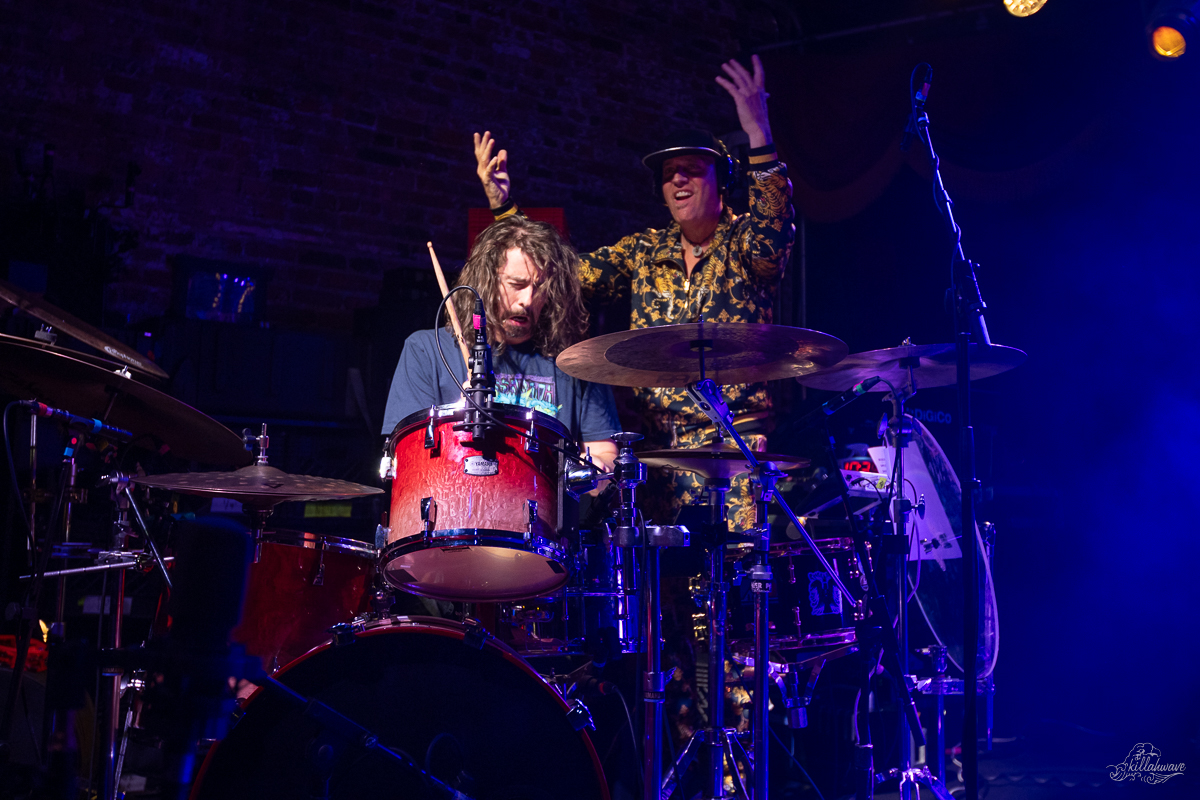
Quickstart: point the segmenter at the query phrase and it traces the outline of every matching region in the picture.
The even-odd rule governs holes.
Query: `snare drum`
[[[512,405],[494,405],[491,414],[506,424],[491,430],[480,444],[473,442],[469,431],[455,429],[464,420],[465,410],[458,404],[411,415],[400,422],[388,443],[393,478],[388,542],[381,554],[382,574],[389,584],[404,591],[433,598],[468,602],[513,600],[546,596],[560,589],[568,579],[566,540],[561,536],[562,464],[560,453],[552,446],[571,442],[569,433],[556,419],[536,411]]]
[[[303,532],[281,530],[262,533],[258,543],[257,560],[250,566],[242,619],[232,633],[233,640],[244,644],[247,652],[261,658],[265,669],[271,672],[329,639],[329,627],[350,620],[370,607],[376,548],[364,542]]]

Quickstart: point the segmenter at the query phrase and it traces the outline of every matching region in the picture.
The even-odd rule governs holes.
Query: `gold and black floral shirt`
[[[750,151],[749,213],[736,216],[726,207],[706,253],[694,267],[690,280],[686,275],[678,223],[663,229],[649,229],[623,238],[614,245],[581,255],[580,279],[585,302],[602,305],[618,299],[631,298],[631,329],[699,322],[772,323],[773,303],[794,242],[795,232],[791,182],[772,145]],[[650,432],[650,440],[664,446],[682,445],[693,437],[684,434],[708,425],[710,420],[698,410],[682,388],[638,388],[634,392]],[[723,386],[724,395],[733,414],[770,410],[770,400],[765,382]],[[498,219],[517,212],[515,206],[508,204],[494,212]]]
[[[581,256],[580,278],[585,302],[601,304],[623,297],[631,297],[631,328],[701,322],[770,323],[777,290],[792,249],[795,233],[792,188],[784,167],[773,151],[766,154],[751,153],[749,213],[735,217],[727,207],[705,254],[686,278],[679,225],[675,223],[664,229],[650,229],[624,238],[615,244]],[[634,391],[656,438],[668,445],[679,441],[678,430],[708,425],[708,418],[696,408],[684,389],[642,388]],[[723,386],[723,393],[734,415],[771,408],[766,383]]]

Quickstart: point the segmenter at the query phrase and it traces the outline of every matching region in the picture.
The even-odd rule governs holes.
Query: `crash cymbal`
[[[923,345],[903,345],[899,347],[851,354],[834,366],[801,376],[797,380],[805,386],[830,391],[845,391],[868,378],[878,376],[893,384],[898,389],[909,387],[915,390],[954,385],[957,381],[957,359],[955,343]],[[974,343],[969,346],[970,379],[974,381],[1001,373],[1020,365],[1028,358],[1022,350],[997,344],[985,349]],[[881,381],[870,389],[876,392],[890,391],[888,386]]]
[[[706,322],[636,329],[598,336],[569,347],[558,356],[555,363],[565,372],[579,379],[611,385],[637,387],[684,387],[701,379],[701,356],[703,352],[704,376],[721,385],[749,383],[802,376],[838,363],[848,352],[847,346],[834,336],[806,329],[755,323],[722,323]]]
[[[36,400],[77,414],[101,419],[107,424],[131,431],[137,441],[150,447],[167,446],[173,454],[186,459],[217,465],[239,466],[254,460],[245,449],[241,437],[215,420],[168,395],[133,379],[116,364],[96,363],[100,359],[85,360],[12,337],[0,338],[0,390],[21,399]]]
[[[102,352],[109,358],[138,372],[161,379],[169,378],[168,373],[130,347],[70,314],[48,303],[36,295],[25,291],[0,279],[0,299],[10,304],[50,326]]]
[[[733,477],[750,471],[744,456],[736,445],[727,442],[711,444],[692,449],[674,449],[651,451],[638,454],[638,459],[647,466],[668,468],[696,473],[707,479],[727,480]],[[770,461],[782,472],[809,466],[809,459],[788,455],[765,453],[756,453],[755,457],[760,461]]]
[[[231,498],[251,507],[269,507],[283,502],[349,499],[382,493],[382,489],[331,478],[292,475],[269,465],[255,464],[230,472],[174,473],[134,478],[134,483],[194,495]]]

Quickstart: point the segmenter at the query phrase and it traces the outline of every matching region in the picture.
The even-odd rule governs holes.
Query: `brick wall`
[[[425,241],[432,238],[445,264],[465,259],[467,207],[483,205],[471,151],[471,132],[488,127],[510,149],[516,197],[528,205],[565,207],[575,244],[590,249],[667,216],[649,194],[638,156],[670,128],[702,124],[719,132],[738,128],[732,103],[713,80],[719,63],[739,52],[737,0],[646,2],[635,0],[522,0],[509,3],[335,0],[128,0],[124,2],[0,0],[0,192],[12,197],[20,190],[13,152],[34,143],[56,145],[55,193],[82,196],[88,205],[121,200],[127,161],[141,165],[133,208],[106,210],[116,226],[137,231],[140,244],[126,255],[104,292],[107,318],[135,321],[164,314],[170,305],[172,256],[183,254],[271,268],[267,318],[274,323],[346,330],[355,308],[375,305],[385,269],[427,265]]]

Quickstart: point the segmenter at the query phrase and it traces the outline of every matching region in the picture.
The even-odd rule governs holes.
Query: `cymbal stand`
[[[642,673],[643,724],[643,766],[642,779],[644,800],[658,800],[662,783],[663,709],[667,673],[662,672],[661,655],[662,642],[661,619],[661,603],[659,579],[660,548],[668,546],[688,546],[688,530],[680,526],[646,526],[635,504],[637,488],[646,480],[646,469],[633,452],[632,444],[642,438],[641,434],[621,432],[612,437],[619,447],[619,454],[614,462],[612,479],[618,488],[620,501],[614,522],[610,527],[610,539],[616,547],[641,548],[641,565],[638,589],[644,639],[644,661]]]
[[[893,478],[891,485],[891,517],[893,524],[893,542],[898,543],[896,548],[883,550],[892,553],[894,577],[897,589],[896,609],[897,613],[896,633],[899,680],[908,682],[908,600],[907,565],[911,549],[908,537],[908,526],[913,505],[905,494],[905,450],[913,431],[911,421],[905,412],[905,401],[917,394],[913,371],[920,364],[917,357],[901,358],[900,367],[908,369],[909,380],[906,387],[894,390],[890,396],[894,412],[886,429],[894,451]],[[900,800],[910,800],[914,783],[912,775],[912,732],[908,715],[900,714],[897,720],[899,749]],[[906,339],[904,344],[911,344],[911,340]]]
[[[711,380],[705,379],[687,386],[689,396],[726,436],[737,445],[751,468],[751,480],[759,484],[760,490],[758,505],[760,524],[754,550],[754,562],[748,573],[751,589],[754,594],[755,644],[753,657],[756,665],[769,665],[769,594],[772,576],[768,560],[769,546],[769,528],[765,522],[765,505],[773,497],[803,536],[837,588],[851,604],[858,599],[851,593],[777,489],[777,480],[784,475],[769,462],[761,462],[733,426],[733,418],[721,395],[720,388]],[[755,668],[752,741],[751,753],[753,762],[754,800],[766,800],[768,793],[769,726],[767,713],[769,705],[767,685],[769,669]]]
[[[116,569],[116,596],[113,607],[108,642],[112,650],[119,650],[121,646],[127,569],[148,563],[157,568],[169,592],[173,586],[164,560],[161,556],[131,492],[128,476],[117,473],[105,478],[103,482],[109,484],[118,514],[114,524],[113,550],[98,555],[98,565]],[[120,725],[121,687],[124,670],[118,666],[101,665],[101,675],[110,681],[107,694],[109,715],[103,728],[105,768],[101,791],[98,796],[102,800],[115,800],[119,792],[124,747]],[[129,550],[129,539],[132,534],[131,511],[143,533],[144,546],[141,555]],[[151,562],[145,557],[147,549],[151,555]]]
[[[697,755],[696,745],[706,745],[708,750],[708,773],[704,782],[701,796],[707,799],[730,797],[724,791],[724,765],[727,757],[739,785],[740,777],[731,747],[734,732],[725,729],[724,683],[726,648],[726,600],[728,589],[724,573],[728,525],[726,515],[726,496],[730,486],[729,479],[705,478],[704,483],[709,509],[708,527],[711,537],[708,579],[696,596],[706,598],[708,625],[708,725],[694,732],[664,779],[661,796],[665,800],[673,794]],[[748,797],[743,786],[741,796]]]

